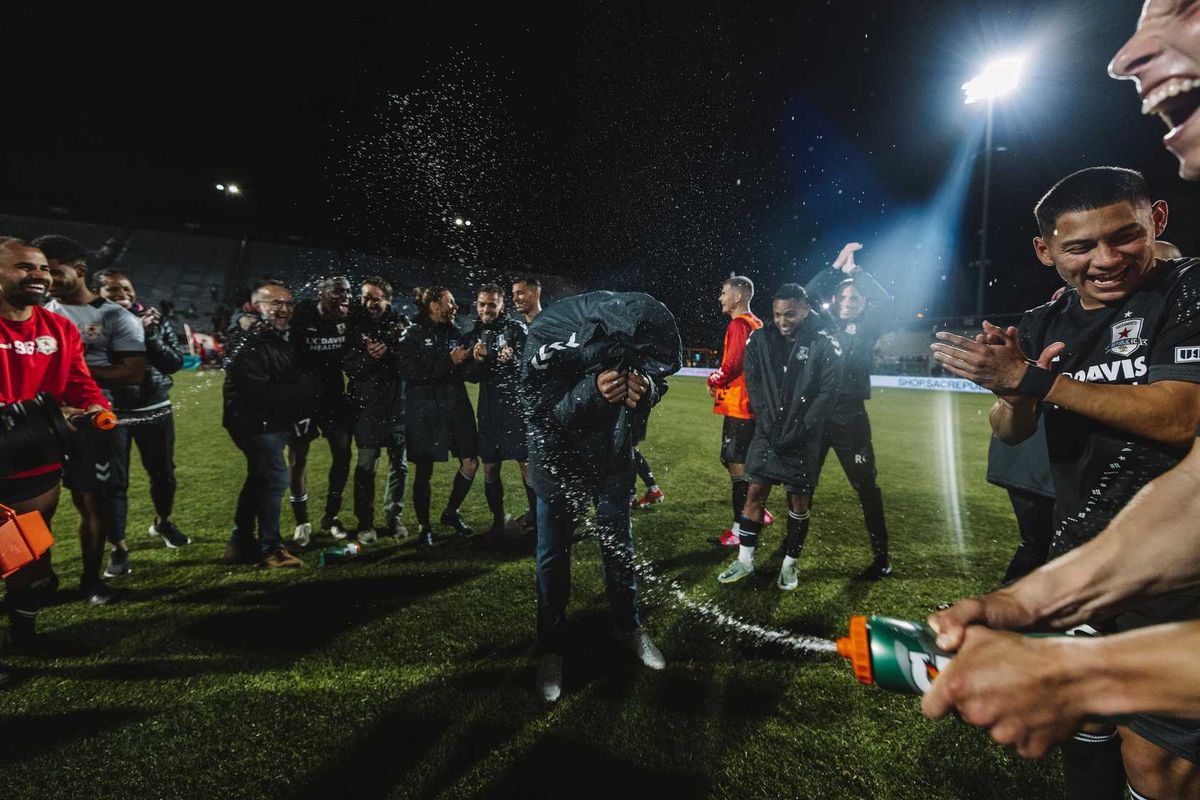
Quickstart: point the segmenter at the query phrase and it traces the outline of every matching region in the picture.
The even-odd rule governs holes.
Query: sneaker
[[[856,576],[856,580],[871,581],[875,581],[891,575],[893,571],[892,566],[887,558],[876,558],[869,566]]]
[[[107,567],[104,573],[104,577],[110,578],[117,577],[131,573],[132,569],[129,563],[129,551],[124,549],[114,547],[111,552]]]
[[[437,542],[435,542],[431,528],[427,527],[422,527],[418,535],[417,542],[418,547],[425,549],[433,548],[437,546]]]
[[[169,520],[161,526],[153,524],[149,527],[149,534],[161,537],[168,548],[178,548],[190,544],[190,539],[171,521]]]
[[[302,548],[307,547],[310,542],[312,530],[312,524],[307,523],[297,524],[292,536],[292,543],[296,546]]]
[[[378,536],[373,528],[369,528],[357,531],[356,538],[359,543],[366,545],[376,543]]]
[[[268,569],[291,568],[295,568],[303,566],[303,561],[288,551],[284,548],[279,548],[266,552],[262,557],[261,564]]]
[[[740,536],[731,529],[726,529],[721,536],[710,540],[721,546],[730,547],[735,547],[740,545]]]
[[[350,535],[348,530],[338,518],[328,518],[322,521],[320,527],[321,531],[329,533],[334,539],[339,540],[345,539]]]
[[[664,502],[665,498],[664,494],[660,489],[656,488],[648,491],[643,497],[635,502],[634,508],[640,509],[644,509],[660,503]]]
[[[777,587],[783,591],[790,591],[795,590],[798,586],[798,581],[796,565],[792,564],[782,567],[777,582]]]
[[[120,600],[120,594],[111,588],[101,580],[96,580],[95,582],[80,586],[85,601],[91,605],[96,606],[106,606],[114,604]]]
[[[459,512],[455,511],[445,511],[440,518],[441,523],[452,528],[459,537],[473,536],[474,530],[466,524]]]
[[[772,525],[774,521],[774,517],[769,511],[764,509],[764,514],[763,523],[762,523],[764,527]]]
[[[646,667],[656,670],[663,670],[666,665],[665,659],[660,651],[655,645],[643,627],[639,627],[629,633],[618,631],[614,634],[618,642],[635,654]]]
[[[388,526],[390,533],[398,540],[406,539],[410,535],[406,527],[400,519],[394,519]]]
[[[536,680],[537,691],[544,701],[550,703],[556,702],[560,697],[562,689],[562,666],[563,660],[561,656],[555,653],[548,653],[542,657],[537,671]]]
[[[750,576],[754,573],[754,569],[753,565],[747,564],[736,558],[724,571],[719,574],[717,579],[720,583],[727,584],[736,582]]]
[[[223,558],[224,562],[228,564],[253,564],[258,562],[259,558],[258,545],[254,541],[246,540],[244,541],[231,541],[227,543]]]

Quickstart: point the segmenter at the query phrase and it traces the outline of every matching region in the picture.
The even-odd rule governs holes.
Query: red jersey
[[[737,418],[752,419],[754,415],[750,410],[744,375],[744,355],[747,341],[752,332],[762,327],[762,320],[748,312],[732,319],[727,328],[725,337],[722,366],[708,376],[708,386],[715,391],[714,413]]]
[[[83,408],[95,405],[111,408],[85,364],[81,339],[73,323],[67,318],[34,305],[30,319],[21,322],[0,318],[0,403],[11,403],[31,399],[41,392],[49,392],[59,404]],[[40,474],[57,469],[60,465],[52,464],[7,477],[22,477]]]

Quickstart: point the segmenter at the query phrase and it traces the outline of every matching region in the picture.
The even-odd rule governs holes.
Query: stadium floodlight
[[[465,226],[471,226],[472,224],[470,220],[465,220],[464,223]]]
[[[455,225],[460,227],[464,225],[464,220],[460,217],[456,217],[454,221]]]
[[[982,101],[989,102],[1012,93],[1019,85],[1024,63],[1024,56],[1011,56],[991,61],[978,76],[965,83],[961,87],[965,96],[964,103],[969,105]]]
[[[215,185],[216,190],[220,192],[225,192],[226,188],[224,184],[219,183]]]
[[[241,194],[241,190],[239,186],[235,184],[229,184],[227,187],[228,194],[233,195],[237,195]]]

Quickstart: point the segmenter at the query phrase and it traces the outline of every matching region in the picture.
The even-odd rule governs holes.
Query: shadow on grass
[[[151,712],[114,709],[84,710],[55,714],[35,715],[25,714],[0,716],[0,765],[15,764],[41,754],[51,749],[87,739],[106,731],[110,731],[150,718]],[[54,776],[48,775],[46,779],[52,781]]]

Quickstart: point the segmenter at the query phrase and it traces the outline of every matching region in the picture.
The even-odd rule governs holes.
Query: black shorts
[[[748,419],[726,416],[723,423],[722,434],[722,444],[720,454],[722,464],[745,464],[747,452],[755,430],[755,423],[754,419]]]
[[[528,462],[528,452],[524,427],[520,420],[511,420],[512,429],[495,431],[489,430],[485,425],[480,425],[478,431],[478,449],[481,460],[487,464],[497,464],[508,461]]]
[[[0,479],[0,504],[13,505],[39,496],[49,491],[60,483],[62,479],[62,469],[55,469],[48,472],[32,476],[4,479]]]
[[[475,414],[468,399],[456,404],[449,421],[449,450],[454,457],[461,459],[477,458],[479,454],[479,437]]]
[[[108,489],[114,482],[116,472],[113,468],[113,456],[116,442],[115,431],[101,431],[86,424],[80,426],[72,438],[72,448],[63,472],[63,485],[74,492],[99,492]]]
[[[788,494],[811,496],[815,491],[815,486],[804,484],[793,484],[783,483],[783,487]],[[747,473],[747,477],[750,483],[763,484],[773,486],[781,485],[780,481],[770,478],[759,476]]]
[[[319,428],[320,434],[328,438],[339,435],[345,437],[353,434],[359,413],[349,399],[343,396],[326,401],[322,401],[319,405],[315,417],[316,424],[314,428]],[[316,437],[315,430],[312,435]]]

